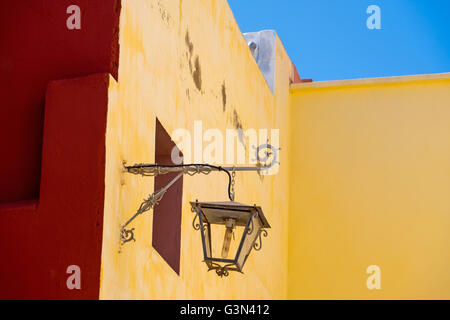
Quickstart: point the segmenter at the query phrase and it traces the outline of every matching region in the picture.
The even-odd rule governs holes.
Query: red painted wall
[[[117,78],[118,66],[118,28],[121,0],[0,0],[0,145],[2,152],[0,159],[0,203],[4,203],[39,198],[43,119],[46,87],[49,81],[88,75],[94,73],[109,72]],[[74,4],[81,8],[81,30],[67,30],[66,21],[70,14],[66,13],[67,7]]]
[[[51,82],[46,93],[44,136],[42,166],[41,195],[40,201],[31,201],[0,206],[0,299],[98,299],[99,295],[104,200],[105,148],[109,74],[97,74],[81,78]],[[78,265],[81,269],[81,290],[69,290],[66,285],[66,280],[70,276],[66,271],[69,265]]]
[[[118,38],[120,0],[0,0],[0,146],[2,153],[0,160],[0,299],[98,299],[99,294],[104,197],[105,143],[109,73],[117,78],[119,49]],[[69,290],[66,285],[67,269],[71,264],[81,267],[81,290]],[[67,6],[75,4],[81,8],[81,30],[67,30]]]
[[[311,82],[314,80],[310,79],[303,79],[301,78],[295,65],[293,63],[292,65],[293,75],[291,79],[290,78],[290,83],[296,83]]]

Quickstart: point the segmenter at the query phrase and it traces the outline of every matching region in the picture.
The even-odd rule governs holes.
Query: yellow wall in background
[[[291,75],[291,62],[277,37],[275,95],[272,94],[256,64],[225,0],[178,1],[123,0],[120,24],[120,62],[118,83],[111,81],[107,129],[107,152],[104,226],[100,299],[281,299],[287,297],[288,225],[289,184],[287,158],[281,153],[281,166],[278,174],[262,178],[256,173],[237,173],[236,201],[260,205],[272,227],[264,241],[262,250],[251,254],[244,268],[245,274],[233,273],[227,278],[220,278],[203,263],[200,234],[192,228],[193,215],[188,201],[227,201],[227,177],[222,173],[212,173],[207,176],[184,177],[183,198],[180,275],[176,274],[152,247],[152,211],[141,216],[133,222],[137,241],[125,244],[119,253],[119,228],[138,208],[143,198],[153,191],[153,178],[145,178],[121,172],[122,160],[129,165],[136,163],[154,163],[155,119],[159,119],[169,134],[178,128],[186,128],[192,133],[195,120],[203,120],[203,129],[218,128],[224,133],[226,128],[280,129],[280,146],[287,149],[289,134],[289,79]],[[193,72],[197,58],[200,66],[200,72]],[[222,84],[226,92],[226,105],[223,105]]]
[[[336,298],[341,299],[450,298],[450,169],[450,75],[422,76],[294,84],[290,86],[291,62],[280,41],[276,37],[276,64],[275,95],[271,93],[245,41],[225,0],[172,1],[144,0],[123,0],[120,22],[120,62],[118,83],[111,77],[106,143],[106,182],[100,299],[263,299]],[[227,201],[227,177],[221,173],[184,178],[183,185],[180,276],[176,274],[152,247],[152,211],[141,216],[132,223],[137,240],[119,247],[119,227],[135,213],[143,198],[153,192],[153,178],[145,178],[121,172],[122,164],[154,163],[155,121],[157,117],[170,135],[177,128],[187,129],[193,134],[194,121],[202,120],[203,130],[217,128],[224,134],[226,129],[280,129],[280,169],[276,175],[260,177],[257,173],[237,173],[236,201],[261,206],[272,227],[263,242],[263,250],[251,254],[244,268],[245,274],[233,273],[227,278],[220,278],[203,264],[200,234],[193,229],[189,201]],[[381,290],[368,290],[366,268],[377,264],[381,269]],[[222,94],[224,86],[226,103]]]
[[[289,298],[386,299],[396,298],[415,299],[425,298],[450,299],[450,74],[433,76],[423,76],[345,81],[292,85],[291,109],[290,184],[291,191],[289,229]],[[381,269],[381,290],[368,290],[366,268],[370,265],[378,265]]]

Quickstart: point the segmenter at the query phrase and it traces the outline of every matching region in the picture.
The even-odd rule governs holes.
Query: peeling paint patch
[[[238,114],[236,110],[234,110],[233,115],[233,125],[236,130],[238,130],[238,137],[240,142],[245,146],[245,140],[242,123]]]
[[[237,129],[241,129],[242,131],[242,124],[238,114],[236,110],[234,110],[233,115],[233,124],[236,130]]]
[[[201,70],[199,57],[198,55],[195,57],[194,66],[192,64],[192,59],[194,48],[193,44],[190,39],[188,30],[186,32],[185,39],[185,43],[188,49],[188,54],[187,54],[189,66],[189,69],[193,78],[193,80],[197,89],[201,92],[202,86]]]
[[[187,48],[188,46],[189,54],[189,58],[193,57],[192,56],[193,50],[193,44],[190,39],[189,34],[188,30],[187,32],[186,30],[185,41]]]
[[[265,181],[264,180],[264,176],[261,172],[261,171],[258,170],[257,173],[261,182]],[[256,165],[258,167],[262,167],[265,165],[259,161],[258,161]]]
[[[185,39],[185,43],[188,49],[188,52],[186,52],[186,56],[188,61],[190,73],[192,74],[192,65],[191,60],[193,52],[193,44],[190,39],[189,35],[189,31],[186,31]]]
[[[195,69],[193,73],[192,74],[194,82],[198,90],[201,91],[202,82],[201,75],[201,70],[200,65],[199,58],[200,57],[196,56],[195,63]]]
[[[226,109],[227,96],[226,93],[226,89],[225,82],[223,82],[221,90],[222,94],[223,111],[224,113]]]
[[[168,25],[170,23],[171,17],[170,15],[161,3],[158,0],[158,6],[159,12],[164,23]]]

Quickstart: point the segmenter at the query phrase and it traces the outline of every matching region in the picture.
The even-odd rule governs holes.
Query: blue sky
[[[242,32],[249,32],[267,29],[274,29],[282,41],[290,57],[297,67],[302,78],[312,78],[316,81],[433,73],[450,72],[450,0],[278,0],[228,0]],[[366,12],[368,5],[378,5],[381,11],[381,30],[369,30],[366,25],[366,21],[369,16]]]

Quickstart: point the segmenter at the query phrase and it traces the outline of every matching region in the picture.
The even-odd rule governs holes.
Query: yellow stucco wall
[[[121,172],[122,160],[129,165],[143,162],[154,164],[155,118],[159,119],[169,134],[178,128],[186,128],[192,133],[195,120],[203,120],[203,129],[216,128],[222,130],[242,125],[243,129],[280,129],[280,148],[287,148],[289,135],[289,80],[292,71],[290,60],[277,37],[275,95],[272,94],[254,60],[225,0],[174,1],[140,0],[123,0],[120,22],[120,62],[118,83],[111,79],[107,131],[106,181],[101,286],[100,299],[244,299],[281,299],[287,297],[288,219],[289,192],[287,156],[280,154],[281,165],[278,174],[262,178],[256,173],[237,174],[236,201],[261,205],[272,227],[261,251],[251,254],[244,268],[245,274],[233,273],[227,278],[220,278],[213,272],[208,272],[202,258],[200,234],[192,228],[193,214],[190,210],[189,200],[220,201],[227,200],[225,174],[213,173],[207,176],[184,177],[183,198],[180,275],[176,274],[152,247],[152,212],[140,216],[133,223],[137,241],[124,245],[119,254],[119,228],[137,209],[143,198],[153,191],[153,178],[145,178]],[[193,66],[197,57],[201,68],[201,87],[189,67],[189,61]],[[226,87],[226,105],[222,106],[222,84]]]
[[[422,76],[344,81],[292,85],[291,90],[291,108],[290,185],[291,191],[289,229],[289,298],[387,299],[396,298],[416,299],[421,298],[450,299],[450,293],[450,152],[450,74]],[[370,265],[378,265],[381,270],[381,290],[368,290],[366,268]]]
[[[166,0],[123,0],[120,22],[120,61],[118,82],[111,78],[106,142],[107,146],[106,180],[100,299],[254,299],[343,298],[450,298],[449,252],[450,234],[450,125],[450,75],[420,76],[294,84],[290,86],[291,62],[280,41],[276,37],[276,66],[275,95],[271,93],[245,41],[225,0]],[[152,246],[152,211],[141,216],[132,223],[138,241],[119,246],[119,228],[136,210],[144,197],[153,191],[153,179],[121,172],[122,163],[154,163],[155,120],[156,116],[169,133],[182,127],[193,133],[194,121],[202,120],[203,130],[215,128],[223,131],[240,126],[244,129],[280,129],[281,165],[277,175],[260,177],[257,173],[237,173],[237,202],[261,205],[272,227],[261,251],[252,253],[244,268],[245,274],[232,273],[228,278],[220,278],[213,272],[207,272],[202,259],[200,236],[193,228],[189,201],[197,199],[201,201],[227,200],[225,175],[220,173],[184,178],[183,197],[180,274],[174,272]],[[381,269],[381,290],[368,290],[366,268],[377,264]],[[201,72],[193,72],[197,58]],[[223,104],[222,85],[227,93]]]

